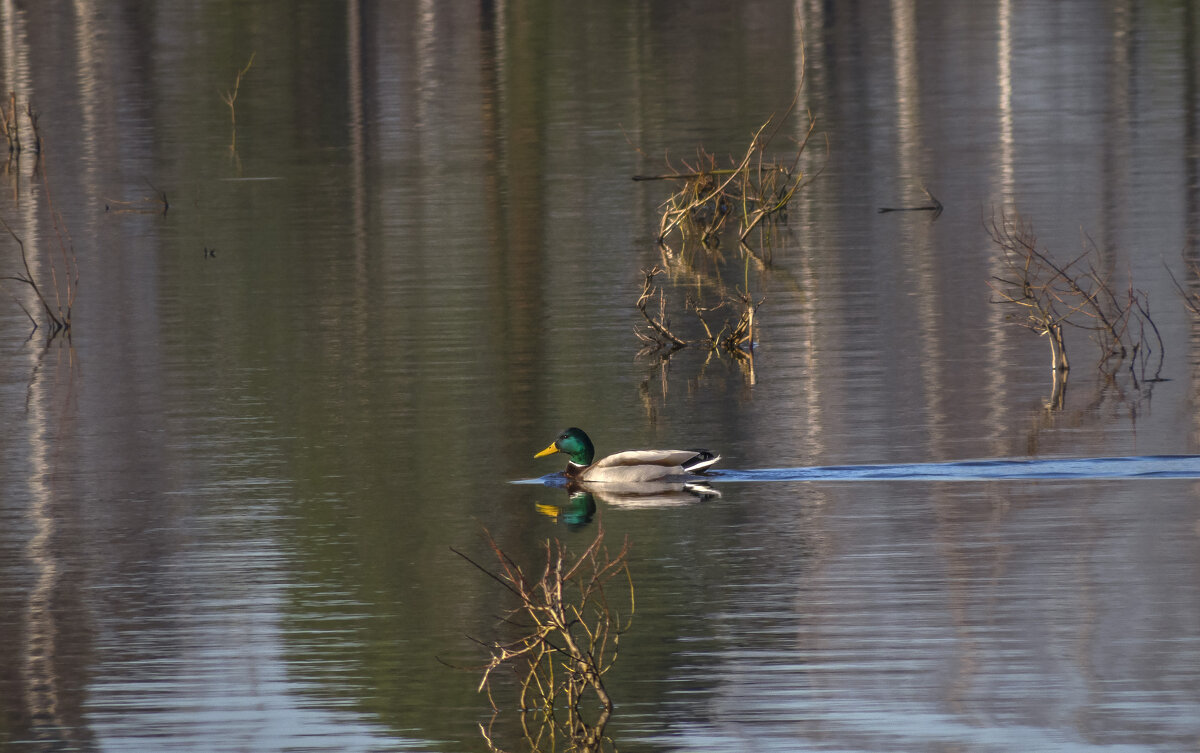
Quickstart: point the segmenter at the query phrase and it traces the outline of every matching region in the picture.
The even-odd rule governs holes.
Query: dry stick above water
[[[254,60],[256,53],[252,53],[246,65],[237,73],[234,84],[232,89],[220,94],[222,100],[226,103],[230,110],[232,131],[230,149],[231,154],[237,153],[236,140],[237,129],[235,104],[237,99],[242,79],[250,70]]]

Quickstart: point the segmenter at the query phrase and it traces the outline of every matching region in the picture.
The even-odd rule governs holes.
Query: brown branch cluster
[[[991,240],[1001,249],[1005,270],[988,281],[993,293],[992,302],[1016,308],[1021,313],[1013,318],[1016,323],[1049,339],[1053,371],[1064,375],[1069,368],[1064,331],[1069,327],[1086,331],[1099,348],[1098,368],[1103,373],[1113,377],[1126,362],[1135,381],[1159,381],[1163,360],[1163,341],[1152,318],[1147,294],[1131,284],[1117,287],[1109,275],[1100,272],[1094,264],[1095,246],[1089,241],[1083,252],[1066,263],[1060,262],[1039,245],[1031,226],[1019,219],[1002,215],[993,217],[987,227]]]
[[[773,115],[755,131],[745,151],[739,158],[729,157],[727,167],[714,155],[699,147],[693,161],[681,160],[678,166],[667,160],[668,174],[652,176],[635,175],[633,180],[671,180],[679,182],[679,187],[662,203],[658,243],[665,248],[675,239],[685,247],[697,242],[706,249],[719,246],[722,234],[732,217],[735,223],[738,244],[746,244],[754,229],[786,221],[786,210],[796,191],[810,180],[800,166],[801,158],[815,130],[815,120],[810,117],[808,129],[803,139],[797,141],[792,152],[782,156],[768,156],[768,147],[796,106],[795,98],[786,112],[777,122]],[[766,233],[763,243],[769,247],[772,236]]]
[[[504,622],[518,631],[515,639],[480,643],[491,651],[491,660],[484,666],[479,691],[486,691],[494,709],[499,709],[492,694],[491,681],[495,672],[503,667],[514,670],[520,687],[519,705],[522,710],[541,709],[552,719],[553,708],[565,706],[572,712],[572,727],[577,726],[579,705],[589,689],[602,706],[601,719],[597,726],[603,726],[614,706],[602,679],[616,659],[619,637],[630,625],[610,603],[611,581],[619,575],[628,591],[630,617],[634,609],[633,587],[628,568],[629,539],[613,557],[605,545],[603,528],[580,556],[572,558],[565,545],[557,539],[544,542],[544,561],[537,575],[531,575],[498,546],[489,533],[488,540],[499,567],[492,572],[460,552],[456,552],[506,588],[518,605],[503,616]]]
[[[662,348],[679,349],[687,346],[689,342],[672,332],[666,308],[665,293],[655,284],[655,277],[665,271],[661,267],[655,266],[648,270],[643,269],[643,289],[635,305],[646,322],[646,330],[635,329],[635,334],[649,352]],[[657,300],[657,313],[653,314],[647,311],[647,305]]]
[[[727,293],[722,286],[723,297],[716,305],[702,307],[697,301],[690,301],[688,307],[697,317],[705,333],[704,337],[691,340],[685,339],[672,331],[664,293],[654,279],[666,270],[658,266],[643,270],[643,287],[636,306],[645,321],[645,327],[635,330],[635,334],[643,344],[642,355],[664,349],[674,351],[692,344],[703,344],[712,351],[722,351],[741,359],[752,359],[754,343],[754,320],[756,311],[765,299],[754,299],[749,293],[739,290],[734,294]],[[734,318],[726,318],[715,334],[707,317],[721,309],[734,312]],[[656,302],[655,311],[648,311],[649,305]]]
[[[803,170],[804,155],[815,132],[816,121],[810,113],[802,136],[791,139],[789,149],[772,149],[782,129],[797,110],[800,88],[781,116],[773,115],[755,129],[743,153],[723,160],[699,147],[694,159],[674,163],[668,158],[666,175],[633,175],[634,180],[674,181],[677,187],[662,204],[657,239],[663,265],[642,270],[643,286],[635,305],[644,322],[634,330],[642,345],[639,356],[655,354],[667,360],[678,350],[698,343],[707,347],[707,359],[728,354],[740,363],[750,383],[755,384],[754,360],[756,313],[765,299],[751,292],[750,269],[770,270],[772,249],[781,235],[775,230],[787,220],[788,207],[797,193],[820,173]],[[674,308],[695,317],[704,335],[691,338],[671,325],[667,295],[654,278],[665,271],[687,277],[695,282],[682,304],[677,301]],[[744,265],[744,280],[741,286],[728,285],[721,279],[729,265],[721,249],[722,237],[732,239]]]

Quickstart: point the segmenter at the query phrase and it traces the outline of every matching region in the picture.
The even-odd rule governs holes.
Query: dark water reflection
[[[6,281],[0,322],[0,747],[16,750],[478,750],[490,715],[474,674],[446,668],[481,661],[471,637],[495,636],[505,595],[450,551],[488,558],[484,529],[513,557],[532,562],[548,536],[582,548],[600,531],[631,544],[639,610],[610,679],[618,710],[605,731],[621,749],[1191,750],[1200,738],[1200,488],[1196,484],[1198,331],[1167,271],[1193,291],[1200,206],[1197,12],[1192,3],[892,3],[506,4],[141,3],[0,3],[4,85],[41,112],[44,175],[28,152],[4,171],[0,214],[24,240],[40,278],[63,263],[46,187],[80,262],[72,338],[28,337],[28,290]],[[765,117],[786,107],[803,75],[800,105],[830,140],[806,154],[805,171],[825,170],[797,199],[767,269],[747,268],[731,248],[705,271],[764,295],[754,369],[689,348],[668,361],[634,358],[640,270],[663,260],[653,244],[661,186],[628,181],[696,148],[736,152]],[[995,208],[1022,213],[1054,252],[1072,256],[1090,236],[1105,271],[1147,290],[1165,343],[1167,382],[1096,379],[1082,334],[1063,410],[1049,411],[1045,346],[987,301],[997,259],[981,222]],[[571,498],[564,489],[508,482],[545,472],[530,456],[565,425],[586,426],[602,453],[637,446],[711,446],[725,456],[709,494]],[[923,185],[946,204],[941,216],[876,211],[924,199]],[[252,52],[256,58],[239,91],[235,150],[225,92]],[[155,191],[171,197],[168,214],[116,210]],[[521,747],[512,713],[496,721],[502,747]],[[20,272],[9,242],[0,246],[0,275]],[[683,275],[666,283],[678,302],[696,287]]]

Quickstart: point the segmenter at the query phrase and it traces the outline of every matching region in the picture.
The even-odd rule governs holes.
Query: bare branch
[[[644,277],[642,293],[635,305],[644,318],[654,334],[650,335],[639,335],[644,342],[651,341],[659,342],[662,346],[669,344],[674,348],[683,348],[689,343],[671,332],[666,321],[665,312],[665,304],[662,292],[654,284],[654,278],[665,270],[657,266],[648,270],[642,270]],[[656,291],[658,293],[660,314],[658,318],[651,316],[646,310],[647,303],[654,295]]]
[[[609,657],[610,648],[615,650],[617,636],[629,625],[616,619],[608,604],[604,583],[622,571],[626,576],[633,608],[632,585],[628,572],[629,539],[614,558],[603,544],[604,532],[601,527],[592,543],[578,557],[571,557],[561,540],[547,540],[542,547],[544,562],[536,584],[526,579],[521,568],[487,535],[499,564],[499,572],[490,572],[456,550],[452,550],[502,584],[519,602],[509,615],[522,615],[527,625],[514,641],[483,643],[491,652],[491,661],[484,665],[478,690],[486,692],[495,709],[490,682],[494,672],[501,667],[512,667],[520,679],[521,706],[526,709],[539,702],[542,708],[552,708],[559,696],[565,696],[568,709],[577,710],[582,691],[589,687],[603,706],[602,719],[613,709],[602,678],[616,656]]]
[[[1063,329],[1069,327],[1089,332],[1101,350],[1097,365],[1102,372],[1111,376],[1125,359],[1132,356],[1131,367],[1139,364],[1143,381],[1147,373],[1151,349],[1147,340],[1152,334],[1158,344],[1158,364],[1152,379],[1158,380],[1162,362],[1162,340],[1151,316],[1145,293],[1134,288],[1131,282],[1123,292],[1114,286],[1109,276],[1100,273],[1092,262],[1096,247],[1089,237],[1082,253],[1062,264],[1039,246],[1030,226],[1017,218],[1011,219],[1002,213],[991,218],[986,227],[1007,268],[1005,273],[994,275],[987,283],[995,295],[991,302],[1019,307],[1026,312],[1024,318],[1016,323],[1048,338],[1051,347],[1053,371],[1064,374],[1069,368]]]

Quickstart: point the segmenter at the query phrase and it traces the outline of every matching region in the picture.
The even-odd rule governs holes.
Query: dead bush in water
[[[1005,270],[988,282],[995,295],[991,302],[1021,309],[1022,313],[1011,318],[1014,322],[1048,339],[1051,351],[1051,362],[1057,385],[1070,369],[1065,328],[1075,328],[1088,332],[1100,351],[1097,367],[1106,375],[1115,376],[1125,363],[1135,383],[1159,381],[1163,360],[1163,341],[1152,318],[1147,294],[1130,284],[1120,289],[1094,266],[1095,247],[1089,240],[1084,251],[1068,262],[1060,262],[1039,246],[1031,225],[1002,214],[991,219],[988,229],[992,242],[1000,248]]]
[[[633,586],[627,563],[629,544],[627,538],[619,552],[612,557],[604,543],[603,528],[580,556],[572,558],[564,544],[556,539],[544,542],[544,561],[537,576],[531,576],[488,535],[488,542],[498,562],[498,570],[490,570],[459,551],[454,551],[504,587],[516,600],[516,606],[501,617],[504,624],[516,629],[517,638],[478,642],[491,652],[491,660],[483,667],[479,690],[486,692],[494,710],[500,710],[493,696],[492,681],[497,669],[512,669],[519,684],[519,709],[540,712],[540,723],[531,727],[523,716],[522,723],[529,737],[535,727],[539,736],[564,729],[571,739],[580,743],[597,739],[614,707],[603,680],[616,658],[619,636],[630,624],[610,603],[610,584],[618,575],[628,589],[630,617],[634,610]],[[583,723],[579,707],[589,690],[601,706],[600,718],[592,724]],[[566,707],[569,716],[565,728],[554,717],[555,707]]]
[[[743,153],[723,160],[699,147],[693,160],[667,161],[667,174],[633,176],[636,181],[668,181],[676,187],[662,204],[657,239],[662,265],[643,270],[642,290],[635,304],[645,323],[634,330],[643,347],[638,356],[658,355],[663,361],[688,345],[706,345],[708,357],[729,355],[739,363],[751,384],[755,383],[754,360],[757,311],[766,298],[752,289],[751,269],[776,274],[772,266],[773,251],[782,235],[779,230],[787,221],[788,209],[797,192],[820,173],[804,171],[805,153],[815,131],[816,121],[810,114],[802,136],[792,139],[788,150],[771,150],[783,129],[796,112],[800,90],[780,117],[773,115],[755,129]],[[690,336],[671,327],[667,295],[654,278],[664,272],[689,286],[683,301],[675,300],[673,308],[694,316],[705,334]],[[739,284],[727,284],[723,278],[739,260],[745,268]],[[738,259],[727,259],[722,239],[732,239]]]
[[[655,283],[655,278],[665,271],[657,266],[643,271],[643,287],[636,306],[646,323],[643,328],[635,329],[635,334],[643,343],[642,355],[665,349],[672,351],[698,343],[708,347],[711,352],[724,352],[747,362],[752,362],[754,343],[754,316],[764,299],[756,300],[746,292],[739,290],[733,295],[722,289],[724,297],[715,305],[703,306],[695,300],[689,301],[687,308],[695,314],[705,333],[704,337],[691,340],[684,339],[671,330],[664,291]],[[733,318],[727,318],[715,333],[707,317],[723,309],[733,313]],[[657,300],[656,312],[647,311],[649,305]]]
[[[678,188],[662,203],[658,242],[662,247],[678,252],[685,251],[692,242],[707,247],[718,246],[731,218],[736,226],[738,244],[747,244],[753,230],[785,221],[787,208],[794,195],[809,179],[800,167],[802,156],[815,130],[815,120],[810,117],[807,132],[794,146],[794,150],[786,155],[768,156],[768,148],[795,108],[795,98],[786,112],[777,121],[773,115],[755,131],[745,151],[739,158],[729,157],[726,164],[716,156],[699,147],[693,161],[681,160],[677,165],[667,161],[668,173],[653,176],[634,175],[634,181],[662,180],[678,182]],[[762,239],[761,249],[769,259],[772,236],[766,233]],[[677,249],[671,243],[680,243]]]

